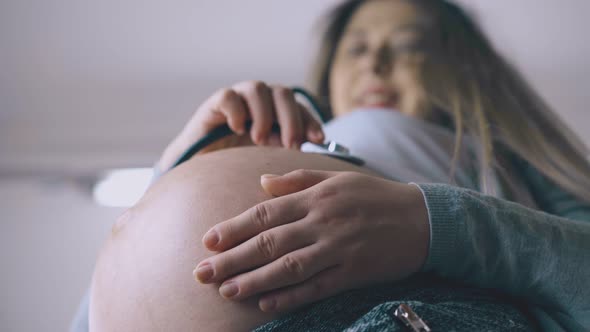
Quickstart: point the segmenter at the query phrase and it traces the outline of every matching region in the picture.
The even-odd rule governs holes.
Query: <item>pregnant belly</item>
[[[249,330],[278,316],[259,311],[256,297],[239,303],[225,300],[218,294],[218,285],[201,285],[194,280],[192,271],[199,262],[212,254],[202,246],[201,238],[210,227],[241,212],[258,203],[271,198],[260,186],[260,175],[267,173],[282,174],[299,168],[369,172],[351,164],[324,156],[283,149],[256,147],[243,147],[213,152],[195,157],[159,179],[137,204],[121,216],[115,223],[111,233],[102,249],[96,264],[92,283],[90,313],[90,330],[95,331],[237,331]]]

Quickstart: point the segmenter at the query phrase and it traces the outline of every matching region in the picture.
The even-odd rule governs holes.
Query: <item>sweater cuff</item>
[[[410,183],[417,186],[421,191],[424,197],[428,212],[430,227],[430,238],[428,256],[426,261],[420,271],[425,272],[440,269],[444,266],[448,265],[447,262],[456,258],[456,249],[458,245],[457,241],[458,227],[456,216],[457,193],[453,191],[449,185],[441,184],[422,184]]]

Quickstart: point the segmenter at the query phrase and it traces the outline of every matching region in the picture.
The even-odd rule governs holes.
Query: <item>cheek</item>
[[[407,114],[418,115],[423,113],[426,102],[425,93],[418,74],[418,67],[412,63],[402,65],[397,68],[393,78],[395,86],[398,88],[401,97],[400,104],[400,111]]]

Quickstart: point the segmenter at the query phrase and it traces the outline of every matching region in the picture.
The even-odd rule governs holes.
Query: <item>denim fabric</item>
[[[408,304],[426,323],[434,331],[534,331],[538,329],[528,317],[528,313],[523,309],[521,304],[492,290],[478,289],[428,275],[422,275],[394,284],[386,284],[347,292],[311,305],[302,310],[291,313],[256,328],[253,332],[283,331],[409,331],[392,313],[402,303]]]

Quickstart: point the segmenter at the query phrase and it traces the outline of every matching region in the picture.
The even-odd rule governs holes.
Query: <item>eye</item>
[[[423,44],[418,41],[407,41],[409,42],[397,43],[392,46],[392,51],[393,49],[394,53],[400,54],[407,53],[413,53],[420,52],[424,50],[424,48]]]
[[[406,40],[402,42],[396,42],[392,43],[391,47],[392,51],[395,55],[401,56],[406,55],[415,55],[424,54],[428,53],[429,49],[429,45],[425,41],[421,39],[414,39],[412,40]]]
[[[348,55],[355,56],[360,56],[364,54],[367,50],[368,48],[366,44],[364,43],[354,43],[346,48],[346,52]]]
[[[396,54],[410,54],[419,52],[423,52],[425,49],[425,41],[422,35],[416,32],[412,31],[413,32],[404,32],[394,35],[390,42],[391,47],[392,51]]]

